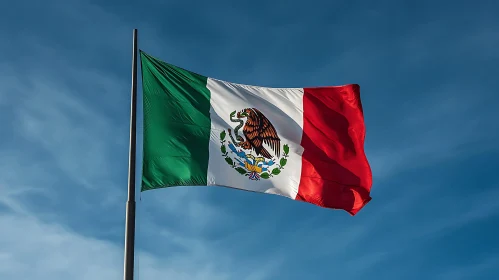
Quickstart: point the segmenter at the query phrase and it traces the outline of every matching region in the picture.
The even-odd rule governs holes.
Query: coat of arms
[[[268,179],[273,176],[278,175],[287,163],[287,159],[289,156],[289,145],[283,145],[283,154],[281,158],[281,141],[274,127],[267,117],[255,108],[246,108],[239,112],[234,111],[230,115],[230,121],[239,124],[232,129],[230,128],[221,132],[220,135],[221,151],[227,163],[235,170],[242,175],[248,176],[250,180]],[[229,139],[226,139],[228,133]],[[240,131],[242,128],[242,136]]]

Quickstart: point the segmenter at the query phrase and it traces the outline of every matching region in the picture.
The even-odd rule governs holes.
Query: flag
[[[173,186],[221,186],[255,192],[278,195],[328,208],[342,209],[354,215],[371,200],[370,193],[372,181],[371,170],[364,151],[365,126],[358,84],[303,88],[275,88],[238,84],[207,77],[164,62],[140,50],[142,76],[143,98],[143,150],[142,191]]]

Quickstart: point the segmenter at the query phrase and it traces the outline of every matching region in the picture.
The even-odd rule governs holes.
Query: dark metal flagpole
[[[128,187],[128,200],[126,206],[126,221],[125,238],[124,261],[124,280],[133,280],[134,276],[134,258],[135,236],[135,221],[136,207],[135,196],[136,146],[136,120],[137,98],[137,55],[138,51],[137,44],[137,29],[133,29],[133,34],[132,78],[131,93],[130,129],[129,156]]]

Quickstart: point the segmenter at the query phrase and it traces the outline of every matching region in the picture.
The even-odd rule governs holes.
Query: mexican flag
[[[141,51],[143,99],[143,150],[142,191],[173,186],[220,186],[256,192],[278,195],[328,208],[342,209],[354,215],[369,201],[372,178],[371,170],[364,152],[365,127],[358,85],[299,88],[275,88],[238,84],[207,77],[161,61]]]

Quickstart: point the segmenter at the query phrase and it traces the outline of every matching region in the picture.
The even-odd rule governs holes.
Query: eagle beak
[[[241,118],[241,113],[239,112],[237,112],[237,118]]]

